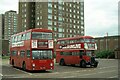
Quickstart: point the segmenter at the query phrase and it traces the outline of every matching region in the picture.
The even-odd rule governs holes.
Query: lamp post
[[[105,34],[107,35],[106,38],[106,50],[108,50],[108,38],[107,40],[108,36],[108,32]]]

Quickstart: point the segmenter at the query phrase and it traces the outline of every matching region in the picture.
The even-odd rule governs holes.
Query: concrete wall
[[[3,55],[8,55],[9,49],[9,40],[5,40],[1,39],[0,42],[0,55],[5,54]]]

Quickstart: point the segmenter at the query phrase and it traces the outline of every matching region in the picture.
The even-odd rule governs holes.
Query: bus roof
[[[35,29],[31,29],[21,32],[20,32],[11,36],[11,37],[14,36],[27,33],[28,32],[54,32],[51,30],[40,28],[33,28]]]
[[[91,36],[78,36],[74,37],[64,38],[60,38],[56,40],[58,41],[67,40],[73,40],[82,38],[86,39],[84,38],[94,38]]]

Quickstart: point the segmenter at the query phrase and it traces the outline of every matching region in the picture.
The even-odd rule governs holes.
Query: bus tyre
[[[96,61],[94,67],[96,68],[98,65],[98,61]]]
[[[26,70],[26,65],[24,61],[22,65],[23,70]]]
[[[60,65],[63,66],[65,65],[64,59],[61,59],[60,61]]]
[[[80,67],[85,68],[86,66],[86,62],[85,61],[81,61],[80,63]]]

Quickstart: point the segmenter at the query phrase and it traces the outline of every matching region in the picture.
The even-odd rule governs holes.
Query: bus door
[[[21,61],[20,56],[20,51],[17,51],[17,55],[15,61],[14,59],[14,63],[16,66],[20,66],[20,59]]]
[[[84,59],[85,55],[86,55],[84,50],[82,50],[79,52],[79,56],[80,60]]]
[[[29,68],[31,67],[31,61],[30,50],[26,50],[26,67]]]

